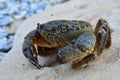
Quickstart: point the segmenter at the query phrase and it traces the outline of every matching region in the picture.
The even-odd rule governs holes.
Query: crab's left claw
[[[96,36],[96,47],[97,55],[100,56],[100,55],[104,49],[105,48],[109,48],[111,45],[111,41],[112,43],[111,38],[111,29],[107,21],[103,19],[99,19],[98,21],[94,32]]]

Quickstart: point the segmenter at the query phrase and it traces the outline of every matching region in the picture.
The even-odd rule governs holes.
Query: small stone
[[[35,11],[36,13],[40,13],[44,10],[39,9]]]
[[[35,3],[37,3],[41,1],[42,0],[34,0]]]
[[[47,4],[46,9],[53,7],[51,6],[53,5]]]
[[[6,0],[0,0],[0,2],[6,2]]]
[[[34,14],[36,13],[31,12],[27,12],[27,15],[25,15],[25,18],[29,18],[30,17]]]
[[[33,0],[21,0],[21,2],[25,2],[32,3],[35,1]]]
[[[37,5],[37,6],[35,10],[36,13],[40,13],[41,12],[45,9],[50,8],[52,6],[49,4],[44,3],[46,2],[39,2]]]
[[[119,62],[120,62],[120,59],[116,60]]]
[[[28,10],[30,9],[30,5],[26,2],[22,2],[20,5],[20,9],[23,10],[29,11]]]
[[[0,10],[7,8],[6,7],[6,6],[5,2],[0,2]]]
[[[22,66],[25,66],[25,64],[22,64]]]
[[[12,13],[19,11],[19,9],[20,5],[16,4],[15,2],[11,2],[10,5],[8,2],[8,7],[7,8],[9,13],[7,14],[12,15],[14,14]],[[14,4],[14,8],[13,6]]]
[[[7,31],[3,29],[0,28],[0,39],[1,39],[8,35]]]
[[[65,2],[66,1],[68,0],[49,0],[49,2],[52,6],[53,5]]]
[[[13,15],[14,19],[15,19],[19,20],[24,18],[27,13],[25,10],[24,11],[18,12],[18,13]]]
[[[46,8],[47,4],[43,2],[39,2],[37,5],[37,9],[41,9],[44,10]]]
[[[37,4],[33,3],[32,5],[31,3],[30,10],[30,11],[34,12],[37,8]]]
[[[50,16],[55,16],[52,14],[50,14]]]
[[[0,20],[0,26],[8,25],[9,24],[13,22],[14,21],[11,17],[7,16],[9,17],[1,17]]]
[[[8,14],[8,9],[2,9],[4,10],[0,10],[0,15],[4,15]]]
[[[10,50],[12,46],[13,38],[15,37],[11,36],[7,36],[9,37],[5,37],[1,39],[0,40],[0,44],[1,42],[0,47],[0,52],[6,52]]]

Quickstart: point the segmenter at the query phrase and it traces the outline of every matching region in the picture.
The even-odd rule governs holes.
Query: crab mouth
[[[51,42],[47,40],[41,35],[37,36],[35,36],[35,39],[37,39],[33,42],[31,42],[37,46],[50,48],[57,47],[59,47],[59,44],[52,42]],[[33,40],[32,38],[31,40]]]
[[[40,35],[39,37],[36,37],[36,40],[34,44],[38,46],[45,47],[50,47],[51,45],[51,43],[44,38],[44,37]]]
[[[93,53],[94,52],[94,48],[93,48],[89,50],[85,50],[86,53]]]

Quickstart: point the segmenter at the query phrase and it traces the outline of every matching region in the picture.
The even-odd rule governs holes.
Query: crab
[[[86,64],[88,64],[88,62],[96,60],[100,56],[104,49],[106,49],[110,47],[111,45],[111,29],[107,21],[103,19],[99,19],[95,28],[93,32],[93,27],[89,23],[85,21],[71,20],[56,20],[48,22],[43,24],[37,23],[37,29],[32,31],[26,35],[26,36],[24,39],[23,46],[22,48],[24,56],[34,65],[39,69],[44,67],[47,65],[42,65],[39,63],[38,56],[45,57],[54,56],[55,54],[55,61],[51,62],[53,63],[48,64],[48,66],[55,62],[62,63],[71,63],[71,67],[74,69],[80,68],[81,67]]]

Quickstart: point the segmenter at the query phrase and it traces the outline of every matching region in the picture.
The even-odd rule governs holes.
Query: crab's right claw
[[[22,48],[24,56],[33,64],[38,68],[40,69],[41,68],[41,64],[40,66],[37,58],[36,48],[27,40],[29,39],[25,39],[24,43],[23,44],[23,50]]]
[[[29,48],[25,50],[24,49],[23,53],[28,60],[38,68],[40,69],[41,67],[39,64],[38,60],[36,56],[33,56],[32,50]]]

